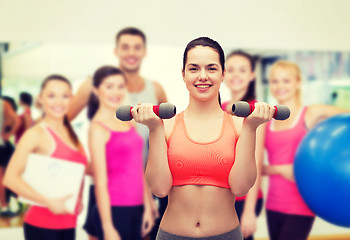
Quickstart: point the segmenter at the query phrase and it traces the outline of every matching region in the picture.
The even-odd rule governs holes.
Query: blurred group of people
[[[13,193],[2,184],[2,180],[7,166],[15,148],[14,145],[17,144],[23,133],[33,125],[33,121],[31,113],[31,108],[33,99],[30,93],[26,92],[21,92],[19,96],[19,100],[17,105],[16,101],[12,98],[8,96],[4,96],[0,98],[0,112],[2,113],[0,123],[1,128],[0,133],[1,133],[0,142],[0,203],[1,207],[0,212],[0,216],[13,216],[19,213],[18,208],[16,211],[12,210],[9,207],[10,200]],[[14,136],[14,144],[10,141],[10,136]],[[21,114],[17,114],[18,109],[18,104],[20,109],[21,109]]]
[[[116,35],[114,55],[119,59],[119,66],[102,66],[82,84],[74,96],[69,79],[61,75],[50,75],[43,81],[38,101],[42,107],[43,115],[35,124],[31,116],[32,97],[27,93],[20,94],[20,104],[23,108],[22,114],[17,117],[16,110],[7,99],[0,100],[0,149],[1,153],[0,172],[0,199],[2,216],[10,214],[6,197],[6,186],[15,193],[39,203],[45,207],[31,206],[25,217],[24,234],[26,239],[75,239],[77,217],[83,207],[87,207],[87,217],[83,227],[91,239],[185,239],[204,237],[211,239],[252,239],[257,227],[257,217],[266,203],[268,229],[271,240],[307,239],[316,216],[306,205],[298,192],[293,175],[293,164],[295,152],[304,135],[321,120],[348,110],[326,105],[304,106],[300,95],[302,83],[300,68],[293,62],[279,61],[272,66],[269,75],[270,94],[277,100],[278,104],[287,106],[291,113],[287,121],[272,120],[275,108],[269,104],[256,102],[255,73],[256,58],[243,51],[234,51],[225,57],[220,45],[210,38],[198,38],[188,44],[184,53],[182,76],[190,97],[189,107],[173,119],[161,120],[152,113],[151,106],[169,101],[161,84],[140,76],[140,68],[147,51],[145,34],[141,30],[131,27],[120,30]],[[49,198],[39,193],[21,179],[29,153],[37,153],[85,165],[87,175],[93,176],[88,202],[83,204],[81,192],[75,213],[67,211],[64,204],[67,198]],[[90,123],[88,138],[88,149],[84,149],[70,122],[87,106]],[[232,105],[238,101],[246,101],[256,106],[254,112],[245,119],[232,116]],[[124,122],[115,118],[116,108],[124,104],[135,106],[132,111],[134,121]],[[231,98],[221,103],[219,91],[222,81],[231,90]],[[260,187],[263,175],[269,178],[268,192],[264,194]],[[8,139],[15,135],[16,150]],[[266,149],[269,165],[263,162]]]

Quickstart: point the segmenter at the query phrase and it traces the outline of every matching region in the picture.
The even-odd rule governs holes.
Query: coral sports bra
[[[194,141],[188,135],[184,121],[184,112],[182,112],[176,116],[174,127],[167,141],[168,151],[168,160],[169,166],[173,179],[173,186],[188,185],[208,185],[226,188],[230,188],[228,180],[228,177],[235,160],[235,151],[238,135],[231,116],[225,112],[221,132],[218,138],[210,142],[203,143]]]

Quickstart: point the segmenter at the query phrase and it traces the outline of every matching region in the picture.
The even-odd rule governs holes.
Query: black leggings
[[[267,219],[269,234],[271,240],[306,240],[312,228],[315,217],[311,216],[296,215],[267,210]]]
[[[95,204],[96,206],[95,190],[95,186],[93,185],[91,185],[89,191],[89,197],[87,209],[87,213],[85,223],[83,226],[83,228],[87,233],[89,235],[97,237],[96,229],[95,224],[96,226],[95,220],[93,217],[93,211]]]
[[[75,228],[69,229],[49,229],[37,227],[34,226],[26,223],[23,224],[25,240],[74,240],[75,238]]]
[[[244,209],[245,201],[246,200],[241,200],[243,201],[236,201],[235,203],[235,207],[237,215],[240,221]],[[256,216],[259,216],[261,212],[263,204],[263,200],[264,199],[260,198],[258,199],[257,199],[255,211]],[[247,238],[244,238],[244,240],[254,240],[253,234]]]
[[[140,206],[121,207],[113,206],[111,208],[112,218],[113,224],[115,228],[118,232],[122,240],[142,240],[141,232],[143,212],[144,208],[142,205]],[[96,232],[99,240],[103,240],[104,238],[103,232],[102,225],[98,211],[97,205],[95,205],[93,210],[92,215],[96,222]]]

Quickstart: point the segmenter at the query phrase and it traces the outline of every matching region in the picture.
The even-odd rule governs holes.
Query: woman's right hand
[[[65,205],[65,203],[68,199],[72,197],[71,195],[68,195],[63,197],[57,198],[47,198],[46,201],[46,205],[52,213],[57,214],[55,215],[64,214],[73,214],[75,213],[68,210],[67,209]]]
[[[247,238],[251,236],[255,233],[257,226],[257,218],[255,214],[255,212],[251,212],[243,211],[241,218],[241,231],[244,238]]]
[[[145,125],[151,130],[157,129],[159,127],[163,126],[163,122],[153,111],[153,105],[151,104],[138,104],[138,105],[132,108],[131,113],[135,121],[137,122]]]
[[[275,112],[275,107],[272,105],[268,104],[264,102],[256,102],[254,106],[255,107],[253,111],[250,115],[245,118],[244,123],[246,125],[248,125],[254,128],[255,129],[260,125],[272,119]]]
[[[111,226],[107,228],[104,228],[104,240],[121,240],[121,237],[116,229],[112,226]]]

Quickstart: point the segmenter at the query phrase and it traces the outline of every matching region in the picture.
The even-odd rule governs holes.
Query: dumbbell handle
[[[163,103],[159,105],[153,105],[153,112],[158,116],[163,119],[167,119],[171,118],[176,115],[176,108],[173,104],[169,103]],[[133,107],[129,105],[124,105],[120,107],[119,107],[116,112],[116,117],[121,120],[124,121],[129,121],[133,119],[133,117],[131,113],[131,111]]]
[[[248,116],[254,111],[255,107],[255,101],[254,103],[250,103],[242,101],[239,101],[232,105],[232,113],[237,116],[240,117],[246,117]],[[290,117],[290,112],[289,108],[283,105],[278,105],[273,107],[275,107],[275,113],[273,117],[274,118],[277,120],[284,120]]]

